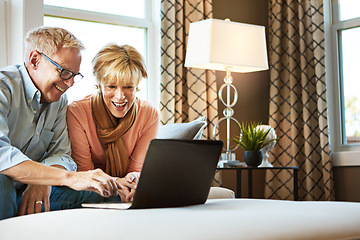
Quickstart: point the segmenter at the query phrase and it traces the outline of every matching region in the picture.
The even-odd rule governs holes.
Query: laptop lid
[[[199,204],[205,203],[212,183],[216,168],[222,149],[223,145],[222,141],[204,140],[186,140],[164,139],[153,139],[150,143],[142,170],[141,175],[131,208],[132,209],[171,207],[176,207]]]

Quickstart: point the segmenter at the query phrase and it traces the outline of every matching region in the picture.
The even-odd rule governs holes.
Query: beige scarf
[[[128,154],[124,144],[122,140],[122,136],[130,129],[134,122],[136,118],[138,108],[136,99],[131,109],[128,112],[124,117],[119,119],[114,117],[111,113],[106,106],[102,96],[102,92],[99,90],[97,94],[93,97],[92,102],[92,110],[93,116],[97,129],[97,133],[101,141],[105,144],[106,162],[106,173],[114,177],[124,177],[126,174],[129,162]]]

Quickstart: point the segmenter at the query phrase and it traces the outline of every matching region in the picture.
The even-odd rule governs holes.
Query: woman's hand
[[[138,172],[130,172],[132,173],[128,173],[124,178],[121,178],[117,179],[117,182],[121,184],[124,187],[121,189],[119,189],[119,194],[123,202],[124,201],[132,201],[135,193],[140,176],[140,173]]]

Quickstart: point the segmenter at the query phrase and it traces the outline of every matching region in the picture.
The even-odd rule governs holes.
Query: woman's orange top
[[[77,164],[79,171],[94,170],[92,169],[100,168],[105,171],[106,155],[104,151],[105,147],[97,136],[96,127],[92,114],[91,102],[92,96],[88,96],[83,99],[74,102],[68,106],[67,115],[67,120],[69,136],[71,141],[72,157]],[[156,137],[157,132],[159,125],[159,113],[151,104],[143,100],[137,99],[138,103],[138,113],[135,121],[132,127],[124,134],[123,139],[129,158],[129,164],[127,172],[140,172],[142,168],[147,150],[150,141]]]

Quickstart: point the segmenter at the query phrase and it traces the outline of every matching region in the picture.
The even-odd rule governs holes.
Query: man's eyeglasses
[[[51,59],[44,54],[40,52],[37,52],[43,56],[50,62],[60,70],[60,73],[59,71],[60,77],[64,80],[68,80],[73,77],[74,77],[74,81],[75,83],[78,82],[84,77],[80,72],[75,74],[69,70],[63,68]]]

